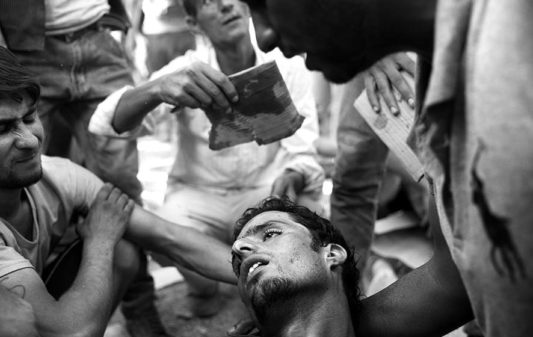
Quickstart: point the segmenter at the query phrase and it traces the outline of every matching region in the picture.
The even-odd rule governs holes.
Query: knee
[[[143,254],[140,248],[134,244],[128,241],[124,240],[120,240],[115,247],[114,266],[115,271],[119,274],[124,278],[130,280],[134,278],[142,267],[143,263]]]

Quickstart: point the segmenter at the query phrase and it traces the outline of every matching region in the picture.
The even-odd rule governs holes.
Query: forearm
[[[452,258],[441,231],[433,199],[431,198],[429,206],[429,218],[434,244],[434,254],[429,262],[408,274],[389,287],[363,301],[358,334],[365,336],[410,336],[415,337],[442,336],[472,319],[473,315],[468,297],[458,270]]]
[[[229,245],[189,227],[184,226],[166,221],[138,207],[134,211],[126,233],[125,238],[146,249],[166,256],[177,264],[197,272],[209,278],[224,282],[235,284],[237,280],[231,269],[231,251]]]
[[[112,311],[113,275],[113,248],[110,244],[84,243],[82,259],[78,273],[72,285],[58,300],[51,303],[41,302],[34,302],[39,329],[43,336],[102,336]]]
[[[157,107],[162,102],[157,92],[157,80],[154,80],[127,91],[123,94],[116,108],[112,123],[113,128],[120,134],[121,133],[132,130],[139,126],[147,114]]]
[[[357,334],[363,336],[376,336],[419,337],[442,336],[472,319],[473,316],[469,302],[462,284],[456,282],[448,283],[449,275],[443,281],[441,276],[434,273],[434,260],[408,274],[389,287],[363,301]],[[454,277],[459,277],[456,270]]]

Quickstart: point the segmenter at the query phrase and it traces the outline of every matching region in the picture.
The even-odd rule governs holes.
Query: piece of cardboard
[[[284,81],[275,62],[272,61],[229,76],[230,81],[234,84],[239,96],[239,101],[231,106],[227,111],[205,111],[212,124],[209,137],[209,147],[214,150],[218,150],[244,143],[254,141],[260,145],[272,143],[293,135],[302,125],[304,118],[297,111]]]
[[[406,169],[415,181],[420,181],[424,175],[424,171],[423,166],[414,152],[407,144],[406,141],[414,122],[415,111],[404,101],[399,101],[400,114],[396,116],[393,115],[383,99],[380,100],[381,110],[378,114],[371,107],[365,90],[355,102],[354,106],[372,129],[385,144],[400,160]]]

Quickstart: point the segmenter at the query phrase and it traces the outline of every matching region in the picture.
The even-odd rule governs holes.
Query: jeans
[[[103,180],[111,182],[133,198],[140,202],[141,184],[136,177],[138,170],[138,154],[135,140],[114,139],[90,134],[88,130],[88,123],[97,105],[111,93],[124,86],[133,84],[130,70],[123,47],[111,37],[107,28],[87,30],[81,34],[64,35],[60,37],[47,36],[43,51],[17,52],[18,60],[36,74],[41,85],[41,97],[38,104],[39,114],[47,136],[44,142],[44,152],[68,157],[92,171]],[[60,148],[70,140],[64,136],[70,131],[78,149],[66,155]],[[58,119],[61,123],[52,123]]]
[[[337,152],[333,177],[333,191],[331,197],[331,221],[343,234],[348,244],[355,249],[359,267],[364,267],[373,239],[374,225],[377,216],[378,198],[380,187],[385,171],[386,159],[389,151],[351,104],[346,104],[340,112],[337,136]],[[357,98],[357,92],[351,92],[347,88],[345,100],[352,102]]]

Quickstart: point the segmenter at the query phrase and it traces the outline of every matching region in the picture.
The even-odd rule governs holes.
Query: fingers
[[[107,201],[113,204],[117,205],[117,207],[131,213],[135,204],[133,200],[130,199],[128,195],[122,192],[121,190],[109,183],[105,183],[100,190],[97,195],[97,200]]]
[[[366,74],[364,81],[369,101],[374,111],[377,112],[381,111],[380,97],[382,97],[384,102],[389,108],[392,114],[396,116],[400,113],[398,101],[403,99],[408,103],[411,108],[415,107],[414,93],[411,87],[405,78],[406,74],[401,71],[405,71],[409,74],[414,74],[415,63],[404,53],[399,53],[386,57],[379,61],[370,68]],[[398,98],[395,94],[395,91],[398,95]]]
[[[128,201],[124,207],[124,210],[128,217],[130,216],[134,209],[136,204],[132,199],[128,198]]]
[[[400,70],[404,71],[408,74],[413,77],[415,76],[416,64],[416,62],[405,53],[395,53],[397,54],[393,54],[394,61],[399,65],[400,69]]]
[[[373,76],[370,72],[366,72],[368,73],[365,73],[364,82],[368,99],[371,106],[373,110],[377,113],[381,112],[381,107],[377,93],[377,86]]]
[[[194,108],[199,108],[206,109],[210,107],[227,109],[230,105],[238,100],[238,96],[235,88],[227,76],[206,64],[200,62],[196,62],[187,68],[168,75],[163,80],[163,85],[161,91],[162,100],[167,103]]]
[[[400,71],[399,64],[391,61],[381,63],[382,68],[386,76],[394,89],[398,91],[402,99],[406,101],[414,109],[414,94],[405,77]],[[393,95],[394,103],[396,103],[396,100]],[[409,58],[403,54],[405,58]]]
[[[297,199],[297,194],[295,189],[294,186],[290,185],[287,189],[285,194],[290,200],[295,202]]]
[[[220,72],[215,70],[210,67],[206,67],[204,74],[211,82],[216,84],[218,90],[222,92],[223,95],[211,96],[215,98],[215,103],[221,107],[226,108],[230,106],[230,102],[235,104],[238,100],[238,95],[236,90],[234,86],[227,76]],[[210,88],[208,89],[212,90],[215,88]]]
[[[372,75],[376,84],[377,90],[379,91],[379,95],[381,96],[393,115],[399,115],[399,109],[390,84],[388,76],[389,74],[384,73],[380,67],[379,69],[373,69],[371,72]]]
[[[289,169],[284,171],[274,182],[272,188],[271,195],[277,196],[279,197],[283,196],[287,196],[291,200],[296,201],[299,193],[304,187],[304,182],[305,180],[302,174],[295,171]]]
[[[109,183],[105,183],[100,189],[98,192],[96,196],[96,200],[106,200],[113,189],[114,187],[113,185]]]
[[[286,193],[287,185],[283,179],[276,179],[273,184],[272,187],[271,191],[271,195],[280,197]]]

